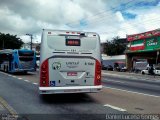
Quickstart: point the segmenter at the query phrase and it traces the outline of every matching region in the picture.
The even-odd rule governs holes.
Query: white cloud
[[[135,29],[137,29],[137,32],[143,32],[156,29],[156,28],[160,28],[160,13],[159,15],[160,8],[158,6],[154,6],[156,7],[153,7],[149,9],[136,9],[129,12],[136,14],[137,15],[135,19],[130,21],[129,22],[131,26]]]
[[[116,36],[124,37],[128,34],[133,34],[153,29],[160,28],[160,13],[159,15],[160,7],[160,2],[155,6],[148,7],[142,6],[143,7],[132,6],[137,3],[141,1],[136,0],[132,1],[124,0],[114,1],[116,0],[95,0],[93,1],[87,0],[31,0],[23,1],[19,0],[15,0],[11,3],[10,0],[0,0],[0,16],[1,14],[0,21],[0,32],[15,34],[19,36],[25,41],[30,41],[30,38],[24,34],[30,33],[37,37],[34,38],[35,41],[40,41],[40,36],[43,28],[48,29],[58,29],[79,30],[92,31],[100,34],[102,42],[111,39]],[[135,19],[126,19],[123,15],[123,11],[125,11],[136,15]],[[122,2],[126,7],[126,9],[121,9]],[[146,0],[141,0],[142,2]],[[80,21],[82,22],[80,25]],[[156,0],[151,0],[154,1]]]
[[[121,12],[119,11],[117,11],[116,14],[117,17],[119,22],[123,22],[124,20],[124,19]]]
[[[85,12],[79,5],[75,3],[70,1],[71,2],[67,1],[64,1],[66,2],[63,2],[61,9],[63,13],[63,16],[66,21],[63,22],[68,23],[69,23],[73,22],[78,21],[84,18],[84,14]]]

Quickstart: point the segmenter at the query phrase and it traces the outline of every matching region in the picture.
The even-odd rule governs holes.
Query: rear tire
[[[7,74],[9,70],[8,69],[8,65],[6,68],[6,69]]]
[[[5,73],[5,66],[3,66],[3,70]]]
[[[25,71],[22,73],[26,74],[29,72]]]
[[[145,74],[142,70],[142,75],[144,75]]]

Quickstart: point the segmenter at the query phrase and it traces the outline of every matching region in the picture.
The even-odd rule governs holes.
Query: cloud
[[[124,19],[121,12],[119,11],[118,11],[115,13],[117,17],[119,22],[125,21],[124,20]]]
[[[160,13],[159,15],[160,7],[160,3],[155,0],[145,1],[147,0],[129,0],[131,1],[125,0],[95,0],[93,1],[87,0],[30,0],[25,1],[19,0],[15,0],[11,2],[10,0],[0,0],[0,16],[1,14],[0,21],[0,32],[15,34],[19,36],[25,41],[30,41],[29,37],[24,35],[27,33],[30,33],[34,35],[34,41],[40,41],[41,32],[43,28],[50,29],[57,29],[74,30],[78,30],[91,31],[99,33],[101,37],[101,41],[103,42],[107,40],[111,39],[116,36],[124,37],[128,34],[133,34],[153,29],[160,28]]]

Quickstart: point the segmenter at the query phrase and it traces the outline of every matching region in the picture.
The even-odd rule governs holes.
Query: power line
[[[145,22],[143,21],[144,23],[143,24],[147,24],[148,22],[149,24],[154,24],[157,25],[157,24],[155,24],[156,22],[160,22],[160,20],[152,19],[152,20],[146,20]],[[134,28],[131,27],[126,27],[125,25],[124,27],[116,28],[121,30],[134,30]],[[132,23],[132,26],[138,28],[138,26],[137,25],[143,22]],[[116,29],[113,29],[113,28],[109,29],[109,31],[111,31],[111,32]],[[103,28],[102,30],[104,30]],[[108,30],[107,30],[108,33]],[[160,24],[159,25],[160,25]],[[157,26],[158,27],[158,26]],[[159,26],[160,27],[160,26]]]
[[[95,17],[96,16],[100,15],[101,14],[109,12],[113,10],[116,10],[118,8],[113,8],[106,10],[102,10],[101,12],[97,13],[92,16],[88,17],[87,20],[89,20]],[[71,23],[67,23],[68,26],[69,24],[69,26],[75,23],[78,23],[79,25],[79,21],[74,21]],[[126,5],[133,2],[134,1],[130,1],[124,4],[122,5]],[[81,19],[84,20],[86,19]],[[125,9],[126,9],[126,8],[125,7]]]
[[[93,23],[100,22],[101,22],[101,20],[105,19],[107,16],[109,18],[113,16],[112,14],[103,16],[98,16],[101,14],[105,13],[105,14],[111,11],[112,10],[116,10],[119,8],[111,8],[111,9],[100,12],[86,19],[82,19],[81,21],[88,22],[90,21],[91,23],[91,20],[93,21],[94,22]],[[76,28],[78,25],[79,27],[79,21],[74,21],[76,22],[69,23],[67,24],[68,26]],[[134,7],[136,6],[131,5],[133,6],[130,6],[119,9],[119,11],[125,10],[125,9]],[[122,5],[128,5],[128,4],[133,2],[134,1],[130,1],[124,4]],[[134,4],[139,5],[143,3],[144,2],[139,2]],[[73,26],[74,24],[74,23],[78,24],[74,26],[76,27]],[[94,18],[93,17],[97,17],[97,16],[99,17],[98,18]],[[97,20],[95,21],[94,21],[93,20]],[[91,18],[93,18],[93,19],[91,19]]]

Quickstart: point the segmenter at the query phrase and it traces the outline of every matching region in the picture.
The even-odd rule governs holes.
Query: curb
[[[1,112],[0,115],[1,113],[4,114],[17,115],[17,112],[4,100],[0,95],[0,105],[2,109],[2,111],[0,111]]]

